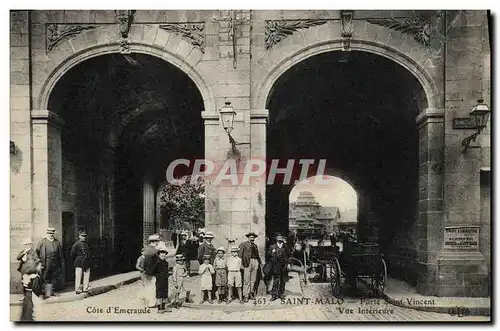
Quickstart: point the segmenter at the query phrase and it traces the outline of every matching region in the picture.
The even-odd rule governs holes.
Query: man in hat
[[[147,307],[154,308],[156,305],[156,279],[154,275],[154,269],[156,265],[158,258],[157,252],[157,248],[160,242],[160,237],[157,235],[150,235],[148,238],[148,245],[144,249],[143,256],[144,254],[144,261],[143,265],[144,271],[143,275],[144,289],[144,296],[146,303]]]
[[[271,245],[267,253],[266,259],[269,263],[269,267],[270,275],[272,275],[273,281],[273,286],[271,292],[272,297],[271,302],[279,298],[283,299],[284,297],[285,286],[287,274],[288,254],[288,250],[284,244],[285,239],[282,234],[277,234],[276,239],[276,244]]]
[[[42,277],[45,287],[45,297],[47,298],[53,295],[54,285],[61,276],[63,261],[63,253],[61,244],[55,237],[55,229],[51,227],[48,227],[46,236],[40,240],[35,250],[36,256],[41,262],[43,270]]]
[[[242,260],[244,271],[243,278],[243,301],[247,303],[249,299],[255,299],[255,285],[259,268],[261,261],[257,245],[255,243],[255,239],[257,236],[254,232],[250,232],[246,234],[248,241],[241,243],[239,247],[239,256]]]
[[[35,254],[32,248],[32,240],[28,238],[24,240],[23,239],[22,245],[23,243],[24,247],[20,252],[17,257],[17,259],[19,262],[19,266],[17,270],[22,274],[23,274],[23,266],[27,261],[31,259],[35,259]]]
[[[213,232],[208,231],[204,234],[203,239],[204,237],[204,242],[199,246],[198,251],[198,262],[200,263],[200,267],[204,262],[204,256],[209,255],[210,257],[210,265],[212,265],[213,266],[216,254],[216,250],[212,243],[212,239],[214,238]],[[216,290],[215,281],[215,276],[216,275],[212,274],[212,281],[213,283],[211,291],[212,293],[212,297],[215,297]]]
[[[187,277],[189,277],[190,273],[190,244],[188,240],[188,232],[183,230],[180,234],[180,240],[178,246],[177,245],[176,255],[182,255],[184,258],[185,266],[187,274],[186,278]]]
[[[79,240],[72,245],[71,253],[71,257],[74,263],[75,271],[75,289],[77,295],[83,292],[87,292],[89,288],[90,272],[91,263],[89,246],[87,242],[87,233],[83,230],[79,230]],[[83,288],[81,289],[82,272],[83,274]]]
[[[25,273],[26,275],[26,272],[23,267],[23,266],[27,264],[25,263],[32,260],[36,261],[34,250],[32,248],[32,241],[30,238],[26,238],[22,243],[24,247],[20,252],[17,257],[17,259],[19,262],[19,266],[17,270],[17,271],[21,273],[21,278]],[[21,299],[22,302],[25,299]]]

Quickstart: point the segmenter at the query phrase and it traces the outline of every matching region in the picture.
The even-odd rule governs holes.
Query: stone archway
[[[55,227],[58,233],[62,233],[61,213],[62,209],[62,149],[61,130],[64,125],[64,119],[50,108],[49,100],[54,89],[65,75],[82,63],[104,56],[120,53],[120,46],[118,37],[111,37],[117,32],[113,26],[102,26],[89,31],[84,32],[60,43],[43,60],[43,65],[37,65],[33,73],[34,86],[33,103],[38,108],[31,111],[33,133],[33,170],[34,174],[33,189],[33,213],[34,233],[43,233],[48,225]],[[184,74],[194,83],[201,95],[203,111],[213,111],[215,104],[214,98],[211,90],[204,81],[194,67],[202,59],[202,53],[197,49],[174,35],[156,27],[153,31],[147,26],[139,26],[133,28],[130,36],[129,55],[142,54],[164,61]],[[116,137],[131,120],[128,119],[114,123],[114,132],[110,133],[108,141],[113,151]],[[144,218],[153,219],[153,224],[145,224],[143,230],[151,233],[155,231],[154,222],[154,213],[149,210],[144,210]],[[154,196],[154,184],[149,185],[148,183],[142,184],[153,189],[144,190],[143,199],[149,200],[152,191]],[[202,121],[201,111],[198,120]],[[154,201],[150,201],[150,205],[154,205]]]
[[[429,71],[432,66],[432,61],[423,60],[426,51],[419,46],[415,50],[411,51],[411,57],[398,51],[396,47],[389,47],[374,41],[353,39],[351,43],[351,51],[360,51],[377,55],[388,59],[403,68],[418,80],[424,92],[426,107],[418,109],[414,126],[418,131],[419,149],[418,166],[418,198],[416,198],[417,214],[415,227],[418,231],[416,241],[418,245],[412,263],[404,273],[417,275],[417,279],[412,279],[421,293],[435,293],[438,281],[437,277],[431,276],[436,274],[439,250],[442,245],[443,201],[444,133],[444,113],[441,107],[442,103],[433,76]],[[266,68],[268,73],[259,83],[254,85],[257,92],[253,100],[256,109],[268,108],[269,97],[274,91],[275,84],[286,72],[298,64],[314,56],[332,51],[341,51],[341,40],[336,40],[314,43],[314,37],[308,46],[308,36],[315,33],[307,31],[300,40],[305,47],[297,50],[297,40],[292,40],[295,36],[291,38],[288,44],[283,44],[284,49],[282,56],[278,52],[279,48],[260,60],[261,68]],[[360,204],[360,211],[364,212],[364,207]],[[408,42],[402,37],[401,44]],[[286,54],[286,50],[290,50],[290,54]]]
[[[52,51],[56,55],[44,57],[43,66],[37,66],[33,73],[34,79],[34,102],[36,109],[47,110],[49,96],[57,81],[69,70],[76,65],[90,58],[101,55],[120,52],[120,39],[114,26],[102,26],[91,30],[83,32],[58,44]],[[130,42],[127,53],[140,53],[158,57],[182,70],[194,81],[201,93],[204,101],[205,111],[210,112],[215,111],[215,102],[213,93],[200,74],[196,71],[195,67],[201,60],[203,56],[202,52],[195,47],[182,40],[177,36],[155,26],[140,25],[132,28],[130,34]]]
[[[290,55],[286,56],[286,51],[281,59],[272,61],[269,65],[270,69],[265,77],[259,85],[255,101],[256,109],[265,109],[274,83],[288,70],[298,63],[308,58],[322,53],[336,51],[342,51],[342,44],[340,40],[333,40],[309,45],[298,51]],[[433,109],[439,108],[440,102],[437,89],[428,71],[424,69],[419,62],[393,48],[366,40],[355,40],[351,41],[350,49],[353,51],[361,51],[376,54],[392,60],[406,69],[418,79],[424,89],[427,98],[428,108]],[[424,50],[417,57],[426,55]],[[401,39],[402,44],[405,39]]]

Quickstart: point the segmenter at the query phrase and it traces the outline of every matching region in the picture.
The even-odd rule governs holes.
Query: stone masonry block
[[[94,11],[86,10],[65,10],[64,13],[64,21],[67,23],[94,23],[95,21],[95,13]]]
[[[10,100],[10,108],[12,109],[21,110],[30,109],[30,101],[29,97],[11,97]]]
[[[179,56],[184,59],[188,57],[188,56],[191,52],[193,50],[193,46],[189,43],[183,40],[181,40],[179,44],[176,52],[178,55]]]
[[[16,60],[29,60],[29,52],[28,47],[24,47],[14,46],[15,47],[10,47],[10,53],[11,59]]]
[[[29,40],[28,36],[27,34],[17,33],[10,33],[10,46],[28,46]]]
[[[195,48],[193,48],[193,49],[190,53],[186,58],[186,63],[187,63],[193,67],[197,65],[202,59],[204,55],[199,49]]]
[[[11,72],[10,75],[10,84],[13,85],[28,85],[29,83],[29,74],[26,72]]]
[[[162,47],[165,47],[167,43],[170,36],[170,33],[162,29],[158,29],[154,42],[154,44],[158,45]]]
[[[145,29],[145,25],[141,24],[137,24],[139,25],[132,25],[130,30],[129,37],[133,42],[142,42],[142,41],[144,37]]]
[[[166,50],[174,54],[176,54],[177,49],[179,45],[181,42],[181,38],[175,34],[171,34],[165,47]]]

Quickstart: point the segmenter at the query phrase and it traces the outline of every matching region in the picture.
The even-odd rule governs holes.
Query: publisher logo
[[[465,307],[461,307],[457,306],[458,307],[452,307],[449,309],[449,313],[451,316],[464,317],[469,315],[469,309]]]

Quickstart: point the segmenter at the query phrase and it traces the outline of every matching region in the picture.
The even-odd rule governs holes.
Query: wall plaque
[[[454,118],[453,121],[453,129],[476,129],[476,127],[477,127],[475,122],[472,118],[468,117],[466,118]]]
[[[478,241],[479,242],[479,226],[455,226],[453,227],[445,227],[444,240],[444,248],[447,249],[457,250],[463,249],[470,250],[479,249]]]

